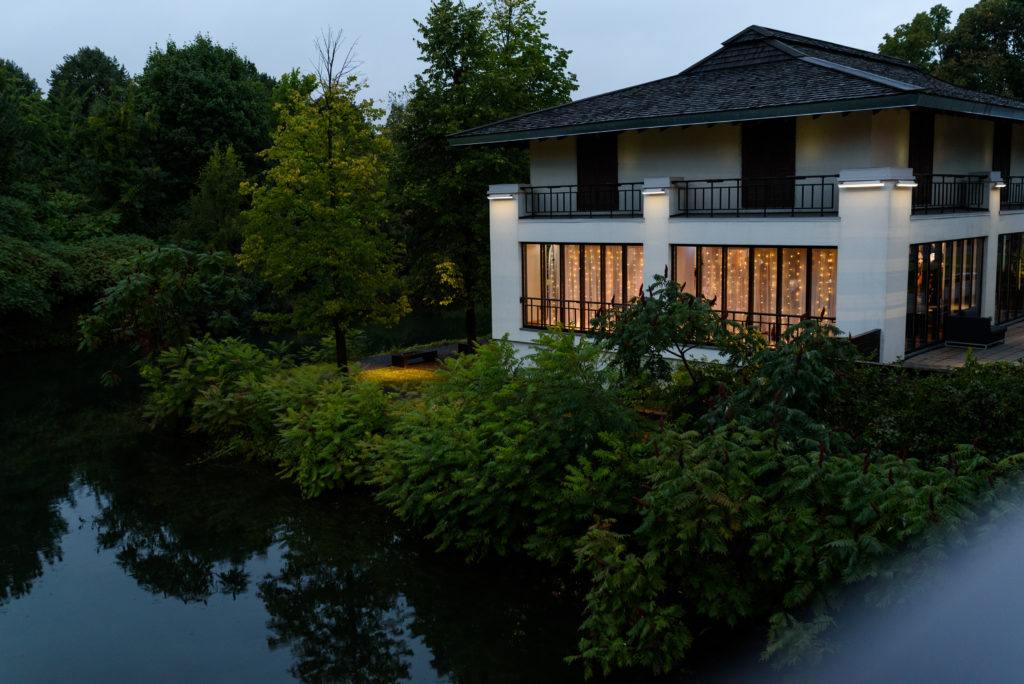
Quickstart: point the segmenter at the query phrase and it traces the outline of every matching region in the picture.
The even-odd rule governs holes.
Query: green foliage
[[[848,388],[858,355],[855,346],[833,326],[808,320],[789,327],[781,336],[775,348],[763,348],[753,354],[740,373],[734,376],[732,392],[723,385],[706,420],[713,424],[722,425],[734,420],[757,429],[774,429],[780,438],[790,440],[801,438],[821,442],[832,454],[850,446],[846,432],[833,432],[829,408],[834,406],[836,397]]]
[[[240,215],[246,206],[240,187],[246,178],[242,163],[229,145],[223,152],[218,147],[200,173],[196,192],[189,202],[185,216],[176,232],[178,238],[197,244],[202,248],[235,253],[240,251],[242,240]]]
[[[140,374],[149,393],[144,408],[145,414],[154,426],[175,427],[183,424],[192,432],[203,431],[230,439],[234,431],[251,427],[232,407],[225,408],[221,398],[240,399],[238,389],[239,381],[258,382],[288,363],[273,360],[255,346],[236,338],[214,339],[207,336],[161,351],[151,362],[142,366]]]
[[[387,215],[384,200],[384,161],[390,147],[373,122],[380,114],[369,101],[356,101],[360,88],[354,77],[333,77],[321,83],[317,98],[294,91],[291,107],[278,109],[281,121],[272,147],[263,153],[269,164],[262,183],[249,186],[253,205],[245,214],[245,239],[239,261],[245,269],[261,277],[288,306],[287,313],[261,315],[263,320],[275,326],[286,326],[299,331],[335,335],[339,367],[347,365],[345,338],[349,328],[362,323],[394,323],[407,309],[405,298],[398,293],[397,258],[400,248],[383,234],[380,228]]]
[[[210,439],[214,455],[261,459],[279,463],[281,478],[296,482],[304,496],[311,497],[348,482],[363,483],[369,472],[364,440],[384,430],[390,403],[376,383],[352,378],[324,364],[294,366],[290,356],[275,358],[251,344],[232,338],[217,340],[207,337],[165,351],[140,371],[149,392],[144,413],[155,427],[181,427]]]
[[[683,292],[680,284],[662,275],[655,275],[653,283],[623,310],[607,309],[596,320],[596,336],[606,339],[613,353],[613,363],[627,379],[648,384],[665,383],[671,378],[672,366],[666,355],[681,362],[693,383],[697,381],[697,369],[688,358],[688,354],[698,347],[716,347],[734,366],[748,355],[765,347],[764,338],[755,330],[721,318],[708,300]]]
[[[244,327],[250,299],[250,288],[231,255],[223,252],[197,253],[179,248],[157,247],[139,251],[129,262],[130,272],[115,284],[109,287],[93,307],[92,313],[80,320],[81,349],[95,349],[105,344],[126,344],[143,357],[148,357],[170,347],[183,344],[191,338],[206,333],[221,335],[235,332]]]
[[[829,455],[812,440],[782,441],[777,434],[731,423],[706,434],[663,429],[643,446],[641,465],[649,489],[638,500],[639,525],[627,525],[608,518],[593,526],[577,547],[578,570],[591,578],[579,652],[591,669],[640,664],[664,672],[680,662],[696,634],[711,628],[762,620],[772,628],[766,654],[785,661],[797,657],[785,647],[808,642],[828,624],[834,590],[841,585],[925,569],[978,515],[974,512],[995,499],[999,481],[1019,481],[1020,456],[994,462],[969,447],[951,453],[945,463],[933,465],[876,452]]]
[[[565,70],[569,53],[550,44],[543,29],[546,20],[532,0],[499,0],[471,6],[451,0],[434,1],[424,21],[415,23],[423,39],[417,42],[426,67],[410,87],[408,100],[393,106],[388,125],[397,150],[391,181],[395,189],[399,227],[425,248],[410,255],[412,275],[420,296],[427,301],[442,301],[465,308],[467,339],[476,339],[476,307],[489,299],[489,270],[487,184],[497,179],[525,180],[528,166],[525,151],[515,149],[453,148],[446,137],[451,133],[521,113],[567,102],[576,85],[575,76]]]
[[[274,456],[281,468],[280,476],[297,483],[305,497],[317,496],[326,489],[340,486],[346,480],[360,485],[369,479],[371,472],[367,440],[373,435],[383,433],[387,427],[390,413],[390,402],[377,383],[342,375],[334,378],[332,382],[323,382],[306,406],[297,407],[287,404],[276,420],[280,437]]]
[[[169,40],[164,50],[151,50],[142,73],[138,78],[140,108],[156,120],[157,127],[152,146],[158,166],[169,175],[168,196],[175,202],[186,199],[187,191],[215,150],[232,146],[248,170],[257,169],[257,153],[268,145],[271,125],[270,98],[273,82],[233,48],[225,48],[215,43],[210,37],[198,34],[191,43],[180,46]]]
[[[853,377],[848,391],[839,397],[834,412],[841,425],[859,436],[858,448],[872,447],[925,460],[940,459],[959,444],[972,444],[993,458],[1001,458],[1019,451],[1024,443],[1024,418],[1018,408],[1024,401],[1024,365],[1004,363],[979,364],[971,354],[964,366],[945,373],[921,376],[893,369],[878,369],[862,372]]]
[[[99,107],[106,106],[111,99],[123,97],[129,83],[129,77],[123,66],[114,58],[95,47],[83,47],[73,54],[66,55],[60,64],[52,70],[48,80],[50,87],[46,102],[69,118],[68,124],[75,124],[83,121]]]
[[[46,112],[37,83],[14,63],[0,58],[0,194],[7,194],[7,190],[13,183],[32,180],[50,158],[46,143]]]
[[[446,362],[441,379],[426,386],[420,399],[413,400],[400,412],[388,434],[376,446],[381,461],[376,481],[381,488],[379,498],[404,519],[433,528],[428,536],[478,557],[490,552],[507,554],[526,547],[532,555],[556,561],[564,556],[574,535],[583,532],[596,510],[622,509],[621,483],[610,474],[628,472],[628,465],[616,465],[616,457],[602,447],[618,432],[629,432],[633,422],[610,383],[610,371],[602,366],[600,348],[569,333],[549,333],[539,337],[536,349],[524,362],[517,361],[513,347],[506,340],[479,347],[477,353]]]
[[[1019,99],[1024,98],[1024,4],[1018,0],[980,0],[975,6],[965,9],[948,35],[943,51],[943,60],[935,75],[958,85],[983,92]]]
[[[944,5],[936,5],[926,13],[918,13],[911,22],[898,26],[892,34],[886,34],[878,49],[881,53],[909,61],[932,75],[957,85],[982,92],[1019,99],[1024,97],[1024,5],[1018,0],[980,0],[975,6],[965,9],[952,28],[948,28],[951,12]]]
[[[38,319],[48,314],[61,296],[63,283],[70,277],[70,267],[47,248],[16,237],[0,234],[0,314],[20,312]]]
[[[897,26],[891,34],[886,33],[882,42],[878,47],[879,53],[907,61],[919,67],[926,72],[933,73],[940,63],[943,49],[948,38],[951,11],[939,3],[926,12],[920,12],[908,23]]]

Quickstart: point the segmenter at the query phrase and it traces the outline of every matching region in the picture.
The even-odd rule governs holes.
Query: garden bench
[[[428,362],[437,360],[437,350],[433,349],[425,349],[421,350],[415,350],[397,353],[391,356],[391,366],[406,368],[412,362]]]

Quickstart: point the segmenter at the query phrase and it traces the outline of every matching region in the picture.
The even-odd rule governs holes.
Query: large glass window
[[[716,309],[726,317],[760,327],[772,341],[789,325],[808,317],[835,322],[837,249],[833,247],[713,246],[682,245],[673,247],[673,274],[686,292],[712,300]]]
[[[638,295],[643,283],[643,249],[640,245],[523,243],[522,250],[523,298],[523,327],[547,327],[559,324],[572,330],[589,330],[593,319],[603,310],[611,307],[618,308]]]
[[[907,312],[905,351],[910,352],[941,342],[946,317],[953,315],[980,315],[982,261],[984,237],[909,245]]]
[[[999,235],[996,293],[996,322],[1001,323],[1024,317],[1024,232]]]

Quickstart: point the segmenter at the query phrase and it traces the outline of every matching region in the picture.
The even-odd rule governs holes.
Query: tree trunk
[[[344,373],[348,374],[348,358],[347,351],[346,330],[342,327],[338,321],[334,321],[334,328],[336,355],[336,360],[338,368]]]
[[[467,306],[465,310],[465,323],[467,344],[472,345],[476,342],[477,336],[477,320],[475,304],[471,302]]]

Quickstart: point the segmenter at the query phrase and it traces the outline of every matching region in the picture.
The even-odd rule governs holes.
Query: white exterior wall
[[[577,184],[576,143],[576,137],[559,138],[540,141],[530,141],[530,184],[536,186],[573,185]]]
[[[619,135],[619,182],[640,182],[647,178],[666,177],[693,179],[739,178],[741,174],[740,125],[718,124],[711,126],[695,126],[627,132]]]
[[[942,174],[965,174],[982,172],[992,168],[992,152],[994,129],[991,121],[968,117],[937,114],[935,118],[935,135],[933,165],[933,173]]]

